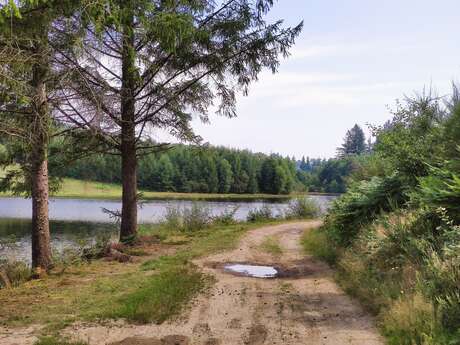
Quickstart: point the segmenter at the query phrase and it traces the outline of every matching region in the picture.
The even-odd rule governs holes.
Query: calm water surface
[[[61,251],[65,248],[92,241],[100,234],[109,233],[116,237],[117,228],[110,217],[103,209],[117,211],[121,209],[121,202],[108,200],[68,199],[50,199],[50,226],[52,238],[52,244],[54,249]],[[5,257],[26,260],[30,259],[31,200],[22,198],[0,198],[0,258]],[[276,202],[268,202],[258,201],[244,202],[200,201],[199,204],[209,209],[214,216],[237,207],[235,216],[236,220],[245,220],[249,211],[267,205],[273,210],[274,214],[281,214],[286,208],[290,201]],[[174,201],[150,201],[143,204],[139,207],[138,216],[140,223],[154,223],[160,221],[166,213],[169,207],[178,208],[187,208],[192,206],[193,201],[172,200]],[[335,196],[311,196],[324,211]]]

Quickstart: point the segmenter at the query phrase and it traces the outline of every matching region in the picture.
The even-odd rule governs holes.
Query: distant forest
[[[306,189],[299,181],[295,161],[276,155],[255,154],[245,150],[236,150],[219,147],[201,147],[181,145],[177,145],[161,153],[147,155],[140,159],[138,171],[138,185],[141,189],[156,191],[192,192],[211,193],[254,193],[287,194],[297,190]],[[121,183],[120,168],[120,160],[118,156],[100,155],[94,155],[79,161],[62,172],[60,177],[66,177],[112,183]]]
[[[355,140],[356,134],[348,132],[343,147],[338,149],[338,157],[326,160],[304,157],[300,160],[274,154],[270,155],[220,147],[206,146],[202,147],[182,145],[175,145],[166,151],[145,156],[139,161],[138,178],[138,186],[145,190],[175,192],[223,193],[252,193],[285,194],[307,191],[312,192],[341,193],[346,191],[348,177],[359,162],[359,156],[366,153],[363,136],[358,138],[358,149],[347,147],[347,142]],[[85,158],[59,172],[60,177],[65,177],[111,183],[121,183],[120,157],[100,154]]]
[[[337,157],[329,159],[303,157],[299,160],[275,154],[268,155],[249,151],[210,146],[174,145],[169,149],[160,153],[152,153],[139,159],[138,178],[138,186],[144,190],[155,191],[211,193],[235,193],[240,194],[251,193],[288,194],[294,192],[306,192],[344,193],[347,189],[347,182],[354,171],[359,170],[360,163],[372,150],[370,144],[366,144],[364,134],[358,125],[347,132],[343,145],[337,149]],[[84,180],[121,184],[121,161],[119,156],[102,154],[93,154],[63,168],[50,164],[51,175],[55,177],[66,177]],[[0,139],[0,161],[8,161],[8,151],[15,149],[8,142]]]

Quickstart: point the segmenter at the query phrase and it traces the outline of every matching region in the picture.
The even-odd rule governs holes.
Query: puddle
[[[227,264],[222,267],[225,271],[251,277],[260,278],[273,278],[277,277],[279,273],[277,269],[271,266],[250,265],[248,264]]]

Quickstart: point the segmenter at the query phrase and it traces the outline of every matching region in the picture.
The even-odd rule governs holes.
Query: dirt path
[[[320,226],[318,221],[285,224],[261,228],[249,232],[243,239],[238,248],[230,252],[222,253],[196,261],[203,269],[216,277],[217,282],[209,292],[196,300],[191,308],[181,319],[160,325],[151,325],[139,326],[131,325],[87,326],[83,325],[67,330],[71,334],[94,345],[116,344],[121,345],[158,345],[163,344],[230,345],[245,344],[250,345],[275,344],[294,345],[300,344],[323,345],[335,345],[350,344],[371,345],[384,344],[373,325],[373,320],[355,303],[340,290],[331,278],[331,273],[327,266],[303,255],[300,246],[300,237],[304,229]],[[277,279],[261,279],[231,275],[221,270],[219,265],[227,262],[247,262],[280,266],[295,274],[294,276]],[[276,237],[283,250],[283,255],[276,257],[266,253],[259,247],[267,236]]]

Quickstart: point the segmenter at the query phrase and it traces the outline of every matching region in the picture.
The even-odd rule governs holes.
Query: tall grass
[[[269,205],[265,204],[262,207],[250,210],[248,213],[246,221],[251,222],[257,222],[272,221],[277,219],[279,217],[276,217],[272,209]]]
[[[290,202],[285,213],[285,219],[312,219],[318,217],[320,214],[320,209],[316,202],[312,199],[308,197],[301,198],[297,198]]]

